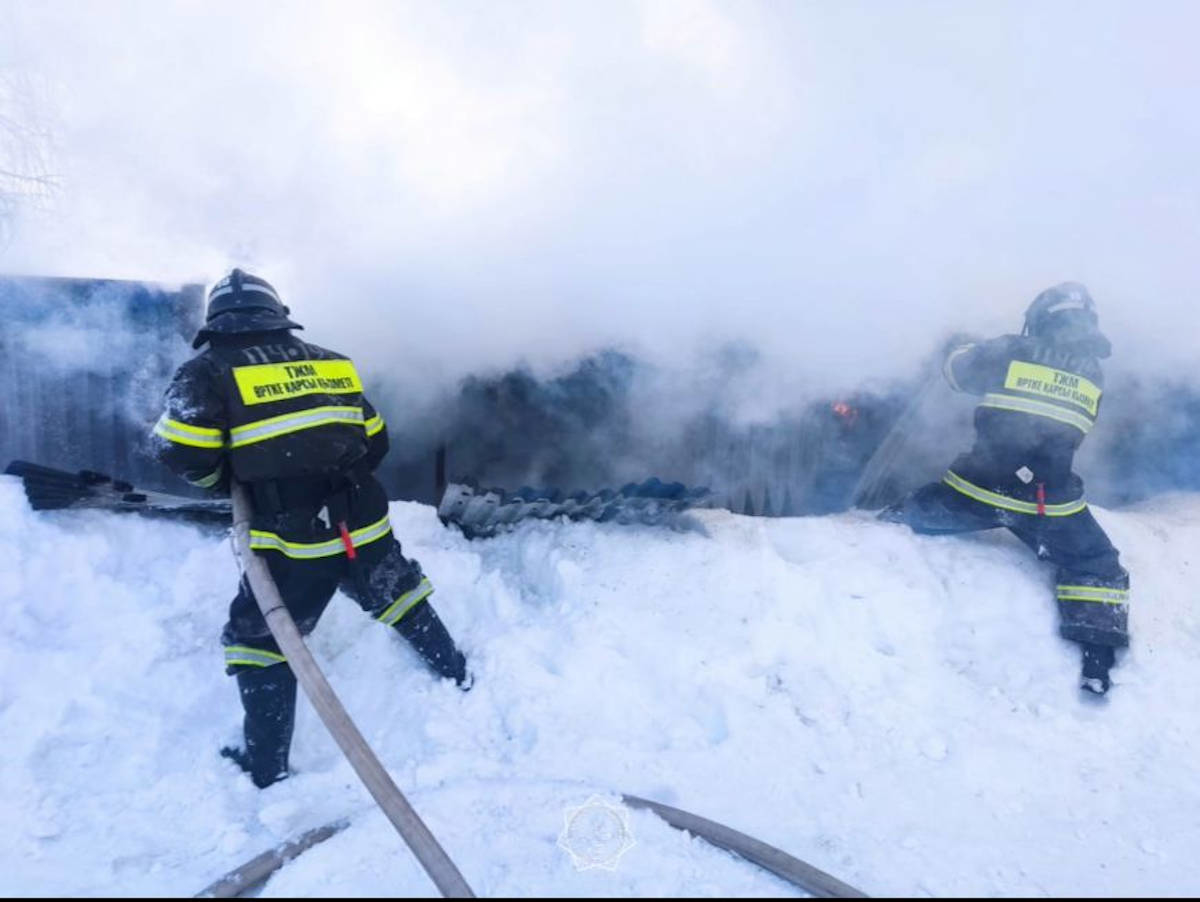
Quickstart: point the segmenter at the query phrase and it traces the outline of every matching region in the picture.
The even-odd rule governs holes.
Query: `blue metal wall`
[[[0,467],[17,458],[66,469],[91,469],[119,476],[143,487],[186,493],[187,487],[149,457],[146,451],[146,436],[160,412],[162,393],[176,367],[191,354],[190,342],[203,318],[203,285],[172,287],[134,281],[45,277],[0,277]]]

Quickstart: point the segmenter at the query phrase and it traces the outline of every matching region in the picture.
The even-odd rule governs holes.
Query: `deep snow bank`
[[[637,811],[629,816],[635,844],[614,870],[577,870],[556,843],[567,811],[595,793],[627,792],[686,808],[756,835],[875,895],[1179,895],[1200,892],[1200,773],[1193,759],[1200,742],[1200,620],[1192,601],[1193,552],[1200,538],[1200,496],[1175,496],[1127,512],[1096,511],[1133,575],[1133,647],[1114,674],[1117,683],[1107,704],[1086,704],[1077,693],[1078,651],[1056,637],[1050,571],[1004,533],[925,539],[859,514],[788,520],[750,519],[715,510],[698,515],[706,534],[598,524],[528,523],[502,538],[472,543],[441,527],[432,508],[397,502],[392,509],[397,535],[436,583],[435,605],[470,655],[478,683],[468,696],[433,680],[399,639],[338,596],[311,640],[311,647],[370,743],[479,895],[779,895],[792,888]],[[234,682],[222,674],[219,633],[238,573],[228,540],[185,526],[90,512],[33,515],[13,478],[0,477],[0,825],[0,870],[12,895],[189,895],[260,850],[347,814],[353,826],[278,872],[262,895],[420,895],[434,891],[303,699],[293,749],[294,778],[260,793],[215,752],[241,729]]]

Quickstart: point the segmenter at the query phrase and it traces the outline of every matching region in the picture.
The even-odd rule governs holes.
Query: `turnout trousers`
[[[340,589],[374,619],[397,630],[439,676],[452,678],[462,688],[468,688],[466,662],[428,600],[433,588],[416,561],[404,557],[399,541],[391,533],[357,549],[357,560],[352,562],[343,554],[298,561],[274,551],[264,554],[285,605],[303,636],[312,632],[336,591]],[[278,647],[243,574],[222,635],[227,673],[236,676],[243,708],[245,746],[241,749],[225,748],[222,753],[236,761],[260,788],[286,777],[295,715],[296,679]]]
[[[290,558],[272,551],[263,555],[287,608],[302,635],[307,636],[313,631],[335,592],[339,589],[375,619],[388,626],[397,626],[421,604],[429,606],[428,597],[434,589],[416,561],[406,558],[398,541],[389,533],[383,538],[356,549],[358,558],[352,563],[343,553],[309,560]],[[222,635],[227,673],[233,674],[246,669],[266,667],[282,662],[283,658],[243,574]]]
[[[1003,527],[1008,529],[1038,556],[1056,566],[1056,595],[1060,618],[1060,635],[1078,643],[1123,647],[1129,644],[1128,625],[1129,574],[1119,563],[1119,553],[1086,506],[1066,516],[1049,516],[1017,512],[972,499],[943,482],[928,483],[880,514],[881,519],[908,524],[916,533],[936,535],[961,533]]]

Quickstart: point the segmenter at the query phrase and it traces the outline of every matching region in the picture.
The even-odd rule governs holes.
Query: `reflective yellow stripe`
[[[1099,387],[1084,377],[1077,374],[1023,361],[1012,361],[1007,371],[1004,388],[1051,399],[1080,408],[1092,417],[1096,416],[1102,391]]]
[[[224,649],[226,665],[240,665],[266,667],[285,662],[286,658],[281,654],[263,649],[257,649],[245,646],[226,646]]]
[[[194,485],[203,488],[209,488],[216,484],[220,481],[223,471],[223,464],[216,469],[216,470],[209,474],[198,479],[188,479],[187,481]]]
[[[949,469],[944,476],[943,481],[952,488],[973,499],[991,506],[1025,514],[1039,515],[1037,503],[1021,501],[980,487],[964,479]],[[1069,516],[1083,511],[1086,507],[1086,503],[1082,497],[1075,501],[1057,504],[1047,504],[1045,506],[1045,516]]]
[[[364,425],[367,437],[371,437],[381,431],[384,427],[384,421],[381,415],[376,415],[367,420]]]
[[[309,559],[332,556],[344,553],[345,547],[340,538],[314,543],[305,543],[291,542],[272,532],[251,529],[250,534],[250,547],[254,550],[276,550],[293,559]],[[352,544],[357,548],[389,535],[390,525],[386,515],[374,523],[350,532]]]
[[[427,578],[423,578],[418,586],[396,599],[377,619],[388,626],[395,625],[410,610],[419,602],[429,596],[433,590],[432,584]]]
[[[303,430],[328,425],[342,425],[363,426],[363,416],[361,408],[344,406],[325,406],[281,415],[243,425],[232,429],[230,446],[236,448]]]
[[[987,393],[979,406],[984,407],[1025,413],[1052,419],[1078,428],[1085,434],[1089,432],[1094,422],[1088,416],[1064,408],[1053,403],[1034,399],[996,393]]]
[[[196,426],[172,419],[164,413],[156,423],[153,431],[156,435],[178,444],[202,448],[222,448],[224,444],[224,438],[222,430],[213,428]]]
[[[344,359],[326,360],[301,360],[290,362],[234,367],[232,372],[243,403],[249,405],[264,403],[315,394],[335,394],[362,393],[362,383],[352,362]]]
[[[1059,585],[1056,592],[1058,600],[1066,600],[1113,604],[1124,604],[1128,602],[1129,594],[1128,590],[1116,588],[1092,586],[1066,585]]]

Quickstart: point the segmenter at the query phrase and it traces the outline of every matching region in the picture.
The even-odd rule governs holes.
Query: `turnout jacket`
[[[276,550],[291,558],[315,558],[345,553],[336,522],[343,517],[356,547],[390,535],[385,491],[371,473],[389,450],[386,424],[364,395],[361,379],[352,361],[344,355],[301,340],[283,329],[269,332],[211,336],[209,347],[179,367],[165,394],[165,409],[153,429],[152,445],[160,461],[193,485],[219,492],[227,491],[230,477],[248,485],[255,509],[250,545],[257,550]]]
[[[991,506],[1027,514],[1069,516],[1085,509],[1082,480],[1072,471],[1074,454],[1098,417],[1104,380],[1097,358],[1032,337],[1009,335],[953,349],[946,359],[943,371],[952,389],[982,396],[974,414],[976,438],[973,448],[953,461],[943,480],[959,492]]]

